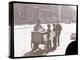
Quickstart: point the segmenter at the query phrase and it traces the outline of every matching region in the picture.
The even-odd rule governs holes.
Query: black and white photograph
[[[10,19],[10,23],[12,20],[12,24],[14,25],[10,25],[10,28],[14,29],[12,31],[13,35],[14,35],[12,40],[11,41],[11,42],[15,42],[11,45],[11,48],[13,52],[12,52],[15,58],[16,57],[29,57],[46,56],[50,56],[67,55],[74,55],[78,54],[78,47],[77,30],[77,7],[78,9],[77,5],[58,4],[39,3],[33,3],[27,2],[25,3],[13,2],[12,6],[9,6],[14,9],[11,9],[12,11],[9,16],[14,17]]]

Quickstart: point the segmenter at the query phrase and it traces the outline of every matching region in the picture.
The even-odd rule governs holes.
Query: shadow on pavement
[[[50,52],[55,52],[53,51],[57,49],[56,48],[52,48],[48,51],[39,49],[34,51],[30,51],[24,54],[23,57],[30,56],[41,56],[46,55]]]

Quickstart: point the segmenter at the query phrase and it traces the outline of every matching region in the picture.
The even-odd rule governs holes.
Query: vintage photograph
[[[32,56],[30,57],[37,56],[47,56],[68,55],[73,55],[78,54],[77,51],[78,53],[77,48],[78,50],[77,44],[78,46],[76,36],[77,31],[76,33],[77,17],[77,6],[75,5],[68,5],[52,4],[48,4],[44,3],[44,4],[26,3],[15,3],[13,4],[14,10],[13,8],[14,20],[14,57],[28,57]]]

